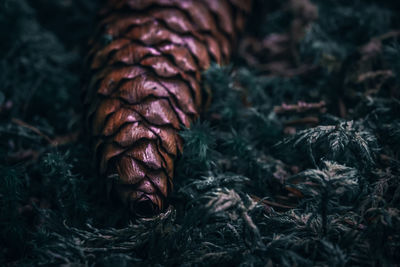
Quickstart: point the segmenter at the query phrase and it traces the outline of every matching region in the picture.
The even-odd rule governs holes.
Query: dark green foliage
[[[288,148],[304,155],[308,155],[310,163],[317,167],[321,160],[329,160],[356,167],[362,170],[373,166],[378,148],[376,137],[369,131],[362,128],[352,121],[340,123],[336,125],[320,126],[310,129],[304,130],[277,144],[278,149]]]
[[[45,195],[43,197],[47,198],[64,217],[72,221],[81,220],[85,221],[84,217],[89,208],[87,202],[87,181],[72,172],[73,165],[69,163],[70,159],[69,152],[62,154],[57,152],[44,155],[40,163],[40,175],[43,179],[41,182],[42,190]],[[53,192],[49,196],[45,192]]]
[[[21,208],[20,201],[25,197],[24,195],[25,191],[23,187],[24,180],[23,171],[20,167],[9,168],[11,167],[0,166],[0,171],[1,175],[0,180],[0,214],[1,218],[0,225],[1,229],[0,233],[1,241],[0,243],[2,248],[0,253],[0,259],[4,260],[3,256],[12,257],[21,256],[26,247],[25,240],[27,237],[27,232],[25,219],[21,212],[22,206]]]
[[[324,59],[329,60],[341,61],[354,52],[357,46],[367,43],[371,38],[387,32],[391,27],[391,17],[395,15],[389,9],[381,7],[378,2],[370,3],[361,0],[351,1],[343,1],[329,0],[327,1],[318,1],[319,13],[320,19],[310,27],[302,45],[302,53],[304,57],[320,60]]]
[[[385,52],[386,60],[388,61],[391,68],[396,78],[397,84],[400,84],[399,76],[400,74],[400,45],[397,41],[387,46],[386,45],[384,52]]]
[[[216,143],[216,139],[215,134],[212,129],[207,122],[197,121],[192,125],[190,131],[188,128],[180,133],[185,143],[185,152],[184,156],[182,160],[188,163],[188,167],[194,165],[200,170],[209,170],[215,163],[216,156],[216,151],[214,150]],[[193,174],[194,169],[189,169],[186,171]]]
[[[354,208],[357,200],[364,197],[362,185],[364,184],[360,175],[356,169],[337,164],[333,162],[324,161],[322,170],[309,169],[291,177],[288,181],[291,185],[302,193],[303,197],[299,207],[311,213],[311,219],[318,215],[321,219],[323,235],[327,235],[328,214],[345,214]]]
[[[319,9],[319,18],[309,26],[301,43],[293,47],[298,53],[299,64],[313,64],[313,72],[286,77],[273,76],[243,64],[239,57],[231,67],[214,65],[204,73],[204,87],[213,100],[198,122],[180,133],[185,142],[184,151],[177,164],[170,209],[156,218],[130,221],[124,208],[117,207],[106,197],[104,182],[98,180],[92,167],[90,149],[83,137],[57,146],[54,141],[80,130],[79,80],[85,51],[81,47],[90,34],[98,1],[5,0],[0,3],[0,171],[0,262],[13,265],[145,266],[150,265],[173,266],[237,266],[389,266],[400,262],[400,161],[399,46],[395,36],[384,39],[371,56],[361,49],[374,38],[399,29],[398,4],[388,0],[378,1],[314,0]],[[289,30],[293,14],[288,13],[286,1],[256,1],[256,9],[246,32],[261,38],[271,33],[283,33]],[[327,113],[309,112],[276,113],[276,107],[301,101],[316,102],[327,101]],[[292,123],[309,116],[314,123]],[[381,80],[382,71],[390,74]]]

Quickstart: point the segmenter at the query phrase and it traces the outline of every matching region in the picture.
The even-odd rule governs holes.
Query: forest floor
[[[94,28],[98,0],[2,0],[0,5],[0,264],[11,266],[49,265],[100,266],[162,265],[285,266],[398,266],[400,259],[400,45],[400,5],[394,1],[298,0],[255,0],[253,13],[241,38],[232,64],[228,66],[213,65],[204,75],[204,86],[212,95],[211,105],[191,128],[180,133],[185,141],[184,152],[177,164],[174,192],[167,212],[155,218],[130,221],[125,209],[111,204],[93,170],[88,141],[81,133],[80,79],[87,40]]]

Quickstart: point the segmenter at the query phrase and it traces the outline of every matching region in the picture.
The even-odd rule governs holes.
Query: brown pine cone
[[[96,34],[90,43],[91,49],[88,56],[88,73],[84,88],[84,99],[87,127],[93,141],[93,148],[100,176],[109,178],[112,190],[137,216],[151,216],[164,210],[167,206],[167,198],[173,187],[174,161],[182,150],[182,141],[178,133],[182,126],[188,127],[197,118],[202,107],[202,94],[200,86],[201,72],[207,69],[212,61],[223,64],[228,62],[237,33],[243,28],[245,15],[250,9],[250,1],[236,0],[109,0],[100,13],[100,22]]]

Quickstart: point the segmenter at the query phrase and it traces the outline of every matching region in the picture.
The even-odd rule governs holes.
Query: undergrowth
[[[85,138],[73,138],[81,128],[80,91],[80,76],[84,53],[84,44],[93,29],[95,13],[98,7],[96,1],[5,0],[0,2],[0,155],[0,261],[7,265],[75,265],[90,266],[173,265],[311,266],[388,266],[400,262],[400,164],[399,159],[400,139],[400,60],[398,5],[385,1],[346,1],[318,0],[312,1],[318,9],[318,18],[307,25],[304,35],[295,47],[298,66],[311,65],[310,71],[296,75],[274,75],[246,63],[239,54],[230,66],[214,65],[203,74],[205,87],[211,92],[212,104],[192,127],[180,133],[185,141],[184,152],[177,164],[175,186],[169,210],[155,218],[130,221],[124,208],[117,207],[108,200],[102,182],[98,180],[92,168],[90,151]],[[251,17],[247,33],[260,38],[275,33],[288,32],[293,15],[286,9],[287,1],[256,1],[255,16]]]

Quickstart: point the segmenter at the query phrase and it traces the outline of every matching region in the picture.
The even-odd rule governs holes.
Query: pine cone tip
[[[135,199],[131,201],[131,212],[137,217],[146,217],[144,218],[152,217],[158,215],[161,211],[161,210],[157,203],[153,202],[153,201],[147,194],[143,195],[139,199]]]
[[[150,188],[137,187],[133,189],[131,185],[121,184],[116,184],[113,190],[113,195],[127,206],[132,217],[147,218],[155,216],[163,212],[168,206],[164,196],[161,195],[154,190],[154,187]]]

